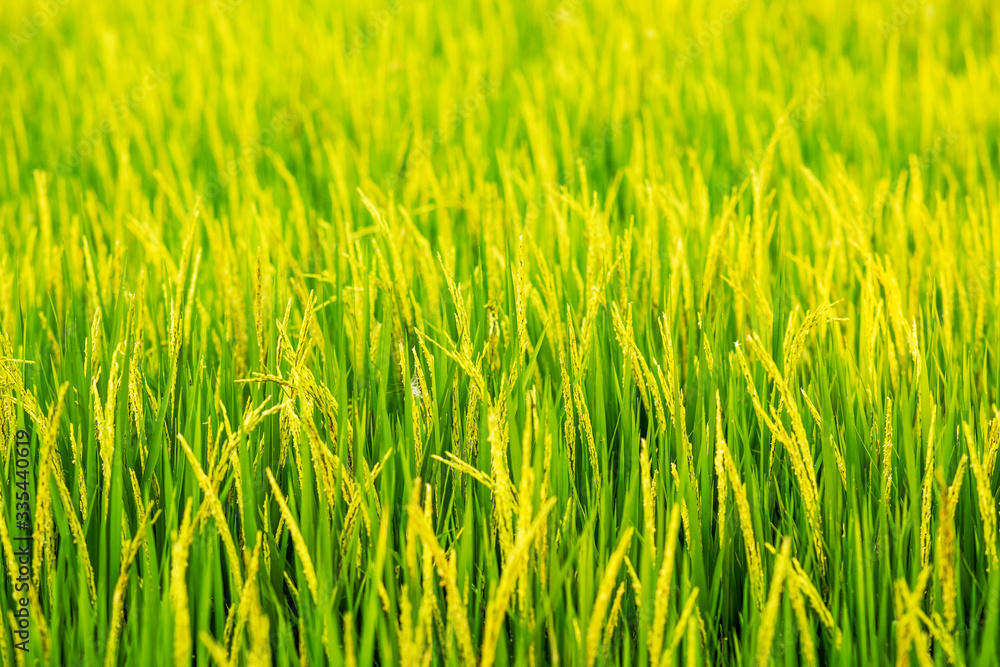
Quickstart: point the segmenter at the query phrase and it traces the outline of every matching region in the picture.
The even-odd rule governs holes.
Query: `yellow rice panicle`
[[[643,539],[651,554],[651,562],[656,562],[656,516],[654,491],[651,473],[651,463],[648,444],[646,438],[640,438],[640,475],[644,523],[644,532]]]
[[[842,639],[842,633],[836,626],[832,613],[823,600],[821,595],[811,581],[798,559],[793,557],[792,564],[794,571],[795,582],[798,589],[809,600],[810,604],[822,623],[833,632],[836,647],[840,647]]]
[[[702,316],[700,310],[697,314],[697,321],[699,330],[702,332],[702,341],[703,347],[706,357],[709,373],[714,373],[714,356],[711,349],[708,336],[702,327]]]
[[[771,647],[776,628],[782,593],[782,588],[790,567],[791,538],[785,537],[782,542],[781,549],[777,559],[766,604],[763,609],[761,624],[757,639],[757,664],[763,666],[770,664]]]
[[[516,542],[506,561],[499,581],[486,609],[480,667],[492,667],[496,657],[496,645],[499,638],[502,623],[507,613],[510,599],[522,570],[528,564],[529,548],[546,517],[556,503],[556,499],[552,498],[540,508],[539,512],[527,533],[519,534]]]
[[[506,395],[501,393],[497,404],[489,407],[489,438],[491,453],[491,474],[494,489],[493,498],[493,515],[500,541],[501,551],[505,557],[510,554],[514,544],[513,536],[512,515],[517,505],[516,497],[507,462],[508,451]]]
[[[576,397],[577,411],[581,428],[583,432],[588,446],[588,450],[592,471],[592,477],[595,487],[595,497],[600,498],[601,490],[601,477],[600,466],[596,444],[594,437],[588,409],[586,405],[581,386],[577,385],[574,392]]]
[[[967,455],[963,455],[951,486],[947,486],[941,480],[939,521],[936,539],[935,557],[937,576],[941,586],[944,627],[949,634],[954,631],[957,615],[956,603],[957,593],[955,562],[955,539],[954,514],[963,479]]]
[[[729,476],[729,481],[732,486],[747,555],[748,568],[750,572],[750,584],[758,609],[762,609],[764,602],[764,582],[763,567],[756,537],[754,532],[751,513],[745,487],[730,453],[724,439],[720,439],[717,445],[722,449],[724,462]]]
[[[812,667],[817,665],[815,646],[802,594],[798,586],[797,578],[793,576],[788,578],[787,589],[798,627],[802,653],[805,658],[805,662]]]
[[[135,537],[125,546],[121,564],[119,577],[113,591],[111,617],[111,625],[106,646],[105,667],[111,667],[116,664],[117,650],[119,646],[118,636],[120,631],[125,602],[124,598],[129,576],[129,571],[141,545],[145,540],[147,519],[151,506],[149,506],[142,513]],[[155,515],[150,523],[155,522]]]
[[[439,619],[439,611],[433,585],[434,581],[434,561],[429,549],[424,549],[421,558],[421,574],[422,584],[420,606],[418,610],[417,644],[422,650],[424,657],[422,661],[426,662],[428,653],[432,650],[433,640],[434,621]],[[432,490],[430,485],[425,485],[423,519],[429,524],[433,523],[432,510]]]
[[[962,424],[969,456],[970,465],[976,487],[980,514],[983,525],[983,539],[989,561],[989,570],[998,566],[998,557],[996,541],[996,526],[997,512],[993,499],[990,481],[983,468],[971,430],[967,423]]]
[[[844,459],[839,447],[836,442],[832,432],[830,435],[830,446],[833,452],[844,489],[847,490],[847,484],[846,467]]]
[[[417,381],[419,386],[426,431],[429,432],[434,424],[434,399],[435,393],[428,384],[416,348],[412,348],[413,358],[415,362],[415,370]],[[429,366],[431,371],[433,384],[433,365]]]
[[[60,420],[69,383],[64,383],[59,387],[55,401],[44,421],[39,424],[40,451],[38,469],[37,487],[35,492],[34,529],[32,537],[35,546],[32,550],[32,589],[37,592],[39,585],[43,555],[47,561],[52,558],[55,546],[54,519],[52,512],[52,495],[50,483],[54,461],[59,455],[56,449]],[[50,585],[48,589],[50,597],[50,602],[54,604],[54,588]]]
[[[615,550],[609,559],[597,591],[597,595],[591,611],[591,615],[587,630],[586,657],[587,667],[592,667],[598,656],[604,622],[604,617],[610,603],[618,573],[624,558],[625,552],[629,547],[633,531],[633,527],[628,527],[623,533]]]
[[[910,663],[909,653],[911,646],[917,655],[918,662],[923,667],[931,667],[934,663],[930,656],[927,636],[921,628],[917,612],[920,608],[921,603],[930,573],[930,568],[925,568],[918,577],[917,583],[911,592],[904,579],[896,580],[894,588],[894,604],[897,623],[897,667]]]
[[[667,381],[659,364],[654,357],[653,363],[656,368],[660,387],[664,398],[669,415],[670,415],[671,425],[675,425],[675,409],[672,391],[669,391]]]
[[[452,384],[452,407],[451,414],[452,426],[451,430],[452,438],[452,452],[462,456],[462,446],[461,411],[459,401],[458,379],[455,377]]]
[[[829,303],[809,311],[791,339],[786,338],[785,348],[783,354],[785,376],[791,380],[794,376],[796,366],[805,348],[805,341],[809,333],[824,324],[836,321],[842,321],[835,317],[832,311],[836,303]]]
[[[205,495],[203,502],[208,506],[226,550],[232,574],[237,589],[243,589],[243,578],[241,570],[241,564],[237,549],[229,528],[224,508],[211,481],[205,473],[183,435],[178,433],[178,440],[191,465],[202,491]]]
[[[297,554],[302,564],[306,580],[314,601],[318,598],[318,582],[313,564],[311,559],[303,536],[297,525],[284,497],[270,469],[266,468],[266,473],[275,499],[287,524]]]
[[[822,427],[822,419],[818,411],[813,403],[809,398],[805,390],[800,388],[800,391],[806,404],[807,408],[817,427]]]
[[[813,539],[813,544],[820,566],[824,567],[825,557],[822,541],[822,531],[818,498],[819,494],[815,478],[815,469],[801,416],[785,381],[774,362],[756,335],[750,335],[748,340],[781,395],[783,404],[791,421],[794,439],[790,438],[785,444],[795,443],[788,449],[794,472],[799,484],[808,517]],[[744,372],[749,386],[753,386],[748,367],[744,367]],[[779,423],[772,419],[768,425]],[[759,399],[755,404],[755,409],[759,404]]]
[[[793,433],[798,441],[799,451],[802,461],[809,475],[808,480],[811,494],[814,502],[811,508],[807,499],[807,510],[818,515],[818,506],[814,504],[817,496],[815,478],[815,465],[813,461],[800,413],[786,382],[770,355],[764,347],[760,339],[755,333],[747,338],[765,369],[779,391],[782,398],[782,403],[789,415]]]
[[[436,455],[432,455],[432,459],[449,466],[457,472],[468,475],[488,488],[490,491],[495,493],[496,489],[493,479],[477,468],[463,461],[452,452],[445,452],[447,459],[442,458]]]
[[[679,506],[675,504],[672,509],[665,538],[665,551],[658,575],[654,597],[654,612],[652,625],[647,641],[651,664],[655,667],[659,664],[663,644],[671,590],[672,576],[676,554],[677,534],[680,523],[680,515]]]
[[[191,520],[192,499],[188,498],[185,507],[179,532],[174,536],[171,555],[170,590],[169,595],[173,614],[174,634],[174,661],[175,667],[189,666],[192,647],[190,617],[186,573],[190,548],[194,532],[194,524],[198,523],[198,519]]]
[[[930,532],[931,508],[934,463],[935,459],[934,452],[934,430],[936,422],[936,406],[932,405],[930,426],[928,433],[928,442],[924,470],[924,478],[922,483],[921,502],[921,521],[920,532],[921,554],[921,567],[927,567],[929,561],[931,537]]]
[[[458,587],[456,570],[455,553],[446,554],[440,545],[423,511],[417,506],[410,504],[411,529],[421,541],[432,557],[436,566],[440,580],[445,588],[448,618],[451,627],[455,633],[464,664],[474,666],[476,657],[469,625],[467,611]],[[405,594],[402,599],[406,599]]]
[[[470,460],[476,460],[478,457],[479,433],[479,422],[480,412],[479,403],[481,396],[477,387],[474,385],[469,387],[469,400],[466,417],[465,428],[465,438],[467,455],[470,456]]]
[[[773,407],[768,411],[764,410],[760,397],[757,392],[749,365],[738,342],[735,342],[735,356],[743,374],[755,413],[764,422],[774,439],[783,444],[789,454],[797,480],[800,471],[804,471],[804,466],[800,455],[798,443],[787,431],[775,413]],[[770,458],[773,464],[773,444]],[[802,490],[804,496],[808,491]]]
[[[987,453],[984,459],[984,470],[988,478],[992,478],[993,472],[997,457],[998,450],[1000,450],[1000,413],[997,413],[993,419],[989,422]]]
[[[230,667],[231,663],[228,658],[224,646],[218,642],[207,632],[203,630],[198,633],[198,637],[207,650],[212,661],[219,667]]]
[[[945,629],[940,615],[936,612],[933,613],[932,617],[928,617],[924,611],[917,606],[913,611],[919,620],[923,622],[930,632],[932,637],[939,643],[951,665],[960,665],[964,664],[956,648],[956,640]]]
[[[17,659],[18,663],[15,663],[15,659],[11,654],[11,648],[6,639],[6,630],[0,630],[0,659],[2,659],[6,665],[16,664],[20,667],[23,665],[24,659],[23,655],[19,655]],[[12,612],[8,612],[12,615],[10,617],[13,621]],[[12,623],[11,628],[13,629],[14,625]],[[2,623],[2,619],[0,619],[0,623]]]
[[[417,642],[413,626],[412,609],[408,585],[404,582],[401,586],[400,605],[400,619],[398,624],[400,661],[403,666],[419,665],[421,661],[421,650]]]
[[[262,549],[262,533],[258,531],[254,547],[246,564],[246,578],[236,609],[235,625],[233,631],[229,636],[229,643],[228,656],[231,661],[238,663],[243,644],[242,638],[243,632],[251,612],[251,596],[254,592],[259,568],[260,556]]]
[[[618,588],[608,616],[608,620],[604,632],[604,637],[602,645],[602,654],[605,660],[607,660],[614,631],[618,623],[618,619],[621,609],[622,598],[625,591],[625,584],[623,581]]]
[[[692,619],[692,614],[696,607],[696,603],[699,591],[699,587],[694,587],[688,597],[683,607],[680,615],[671,636],[671,640],[667,649],[659,660],[667,666],[672,665],[673,661],[673,655],[683,639],[685,631],[689,629],[689,623]],[[693,651],[689,650],[688,653],[689,657],[693,655]]]
[[[256,577],[248,579],[248,584],[253,587],[248,596],[250,601],[249,608],[249,623],[250,649],[247,655],[247,667],[266,667],[272,664],[270,633],[270,620],[261,607],[260,592]]]
[[[355,631],[352,613],[348,612],[343,615],[343,631],[344,641],[345,663],[348,667],[357,667],[357,661],[354,640]]]
[[[525,354],[529,352],[530,346],[527,331],[527,302],[525,285],[527,281],[525,266],[525,259],[524,236],[520,235],[517,243],[515,260],[517,269],[513,272],[513,279],[515,291],[515,306],[519,360]]]
[[[728,495],[725,444],[722,434],[721,413],[721,403],[718,389],[716,395],[716,410],[717,414],[716,427],[716,449],[714,461],[716,476],[718,503],[718,517],[717,521],[718,531],[718,543],[721,548],[724,543],[726,519],[726,500]]]
[[[531,419],[534,415],[534,387],[526,393],[527,416],[525,432],[522,441],[522,464],[520,474],[521,479],[517,495],[518,504],[516,510],[518,515],[517,526],[518,533],[528,530],[532,519],[532,502],[534,493],[535,479],[533,464],[533,442],[537,419]],[[533,624],[533,606],[529,604],[528,595],[528,587],[529,579],[527,568],[519,581],[518,597],[521,603],[521,611],[522,617],[527,618],[529,625]],[[543,537],[545,530],[544,525],[539,536],[539,543]]]
[[[91,603],[96,606],[97,602],[95,579],[83,528],[72,502],[72,497],[65,479],[65,475],[62,469],[59,456],[53,456],[51,460],[57,489],[75,543],[77,547],[77,554],[82,563],[87,582]],[[137,507],[142,508],[141,502]],[[5,526],[0,526],[6,531]],[[134,476],[134,472],[129,470]]]
[[[883,479],[884,483],[883,498],[883,502],[887,504],[890,502],[890,496],[892,481],[892,461],[893,439],[892,416],[891,412],[892,402],[891,398],[887,396],[886,403],[884,438],[882,451],[883,467]]]
[[[673,402],[677,412],[676,423],[680,425],[680,439],[687,463],[689,480],[693,489],[696,503],[696,511],[700,514],[701,504],[700,487],[696,478],[692,444],[689,439],[686,424],[686,412],[684,402],[684,393],[680,385],[680,380],[675,361],[672,335],[669,322],[665,313],[659,318],[658,322],[665,347],[665,363],[667,370],[668,389],[673,396]]]

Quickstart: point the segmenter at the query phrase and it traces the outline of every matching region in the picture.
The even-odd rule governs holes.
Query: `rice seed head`
[[[924,477],[922,485],[920,538],[921,546],[921,567],[927,567],[929,561],[931,537],[930,532],[931,508],[934,461],[934,431],[936,420],[936,409],[932,406],[930,425],[928,435],[928,442],[924,470]]]
[[[823,600],[822,596],[813,584],[798,559],[793,557],[792,564],[796,581],[796,585],[800,591],[810,603],[814,611],[824,625],[833,632],[835,645],[839,649],[842,639],[842,634],[836,626],[832,613]]]
[[[891,410],[892,404],[892,399],[887,397],[885,418],[884,439],[882,452],[883,462],[883,480],[884,484],[883,497],[883,502],[887,504],[890,502],[890,497],[892,482],[892,461],[893,443],[892,414]]]
[[[998,450],[1000,450],[1000,413],[996,413],[994,417],[989,424],[989,435],[987,453],[984,459],[984,469],[987,477],[992,478],[994,468],[997,457]]]
[[[349,667],[357,667],[357,660],[354,639],[355,631],[352,613],[348,612],[343,615],[343,630],[344,642],[345,664]]]
[[[614,630],[617,627],[619,615],[621,611],[622,598],[626,589],[624,581],[618,587],[617,591],[608,616],[608,621],[604,630],[604,637],[602,645],[602,654],[607,661]]]
[[[962,423],[971,467],[976,488],[981,520],[983,525],[983,539],[987,556],[989,560],[988,569],[992,570],[999,565],[996,540],[996,528],[997,512],[993,500],[990,481],[983,468],[971,430],[967,423]]]
[[[670,596],[672,575],[676,556],[677,535],[680,524],[680,508],[676,503],[672,508],[665,538],[665,551],[657,579],[654,600],[654,612],[652,625],[647,639],[651,665],[655,667],[659,664],[660,657],[665,636],[666,625]]]
[[[475,665],[476,655],[468,622],[467,611],[457,583],[456,555],[454,551],[449,554],[445,553],[432,529],[425,511],[411,502],[409,512],[411,531],[416,534],[411,536],[420,540],[428,551],[437,569],[439,578],[445,588],[448,619],[451,628],[455,633],[464,665]],[[401,598],[406,601],[406,594]]]
[[[776,628],[784,581],[789,570],[791,543],[791,538],[784,537],[772,577],[771,584],[766,603],[763,610],[761,624],[757,639],[757,664],[763,666],[770,664],[771,647]]]
[[[726,462],[725,443],[722,433],[721,406],[720,396],[717,389],[716,394],[716,451],[714,461],[716,476],[718,503],[718,543],[721,549],[724,543],[726,518],[726,501],[728,494]]]
[[[671,635],[671,640],[667,649],[664,654],[665,660],[661,656],[660,660],[668,666],[673,664],[673,655],[683,639],[685,631],[690,629],[689,623],[692,621],[692,614],[696,608],[696,603],[699,591],[699,587],[694,587],[688,597],[683,607],[677,622]],[[694,654],[693,650],[688,650],[689,661]]]
[[[816,469],[810,451],[803,422],[793,397],[776,365],[756,334],[751,334],[746,340],[761,362],[768,375],[774,383],[782,398],[781,404],[787,412],[792,426],[792,433],[788,433],[781,424],[776,412],[772,414],[765,413],[755,389],[749,366],[737,344],[737,356],[749,389],[755,410],[778,440],[785,446],[802,496],[813,540],[814,549],[821,568],[825,566],[825,558],[818,500],[819,494],[815,477]]]
[[[210,479],[205,473],[183,435],[178,433],[178,440],[190,463],[201,488],[205,495],[204,502],[208,506],[226,550],[231,573],[238,590],[243,588],[243,579],[240,560],[236,546],[230,531],[224,508]]]
[[[303,536],[271,471],[268,467],[266,473],[275,500],[278,504],[286,523],[294,545],[295,550],[301,561],[306,581],[315,602],[318,596],[318,582],[312,560]]]
[[[955,537],[954,514],[964,472],[964,466],[967,456],[963,455],[954,479],[950,488],[941,480],[939,521],[936,539],[935,558],[937,575],[941,588],[944,628],[949,633],[954,631],[957,615],[956,601],[957,597],[957,589],[955,565]]]
[[[517,541],[506,562],[495,590],[486,609],[480,667],[492,667],[496,657],[496,644],[499,637],[502,622],[506,615],[510,600],[522,568],[526,566],[529,554],[529,548],[546,517],[556,503],[556,499],[552,498],[541,507],[530,529],[525,533],[518,535]]]
[[[489,408],[489,438],[491,454],[491,474],[494,491],[492,501],[493,515],[501,546],[501,551],[506,557],[514,547],[512,515],[516,509],[517,503],[508,465],[508,429],[505,395],[501,395],[499,402]]]
[[[145,539],[147,519],[151,506],[143,512],[134,538],[126,545],[122,559],[119,577],[115,586],[112,597],[111,625],[109,631],[107,648],[105,660],[105,667],[113,667],[116,663],[117,652],[119,643],[118,636],[120,631],[125,599],[125,592],[128,582],[131,566],[141,545]]]
[[[651,463],[648,444],[646,438],[640,438],[640,468],[644,525],[644,542],[649,550],[651,557],[650,562],[656,562],[656,513],[653,483],[651,472]]]
[[[171,554],[170,597],[174,626],[174,667],[180,667],[190,664],[192,645],[186,574],[188,559],[188,552],[192,542],[194,529],[191,516],[192,500],[189,496],[186,503],[180,528],[173,542]]]
[[[618,573],[624,558],[625,553],[629,547],[634,530],[629,526],[623,533],[615,550],[609,559],[597,591],[597,595],[592,609],[587,631],[586,658],[588,667],[592,667],[598,656],[604,622],[604,617],[610,604]]]
[[[585,437],[587,443],[592,472],[592,476],[595,486],[595,497],[600,498],[601,490],[601,475],[600,464],[595,440],[590,419],[589,413],[580,384],[575,387],[575,394],[580,425]]]
[[[846,467],[843,455],[841,452],[839,447],[836,442],[832,433],[830,435],[830,445],[835,457],[836,463],[842,482],[844,490],[847,491],[847,482]]]
[[[813,667],[817,665],[815,646],[802,594],[799,589],[796,577],[789,577],[787,589],[798,627],[801,646],[807,664]]]

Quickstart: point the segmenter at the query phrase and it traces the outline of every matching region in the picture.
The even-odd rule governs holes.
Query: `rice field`
[[[4,0],[0,6],[0,456],[0,664],[16,666],[359,665],[971,665],[1000,663],[1000,469],[1000,7],[992,0],[821,0],[810,3],[752,0],[466,0],[91,2],[80,0]]]

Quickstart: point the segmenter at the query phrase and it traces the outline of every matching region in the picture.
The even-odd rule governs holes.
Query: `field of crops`
[[[0,665],[220,665],[662,665],[997,664],[1000,643],[1000,8],[995,1],[792,0],[464,0],[93,2],[78,0],[1,0],[0,34]]]

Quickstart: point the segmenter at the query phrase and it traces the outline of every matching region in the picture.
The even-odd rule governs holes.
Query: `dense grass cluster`
[[[0,662],[6,665],[463,665],[991,663],[1000,647],[998,499],[1000,434],[1000,12],[994,0],[868,1],[420,0],[350,2],[4,0],[0,5],[0,541]],[[28,598],[16,592],[18,536],[33,535]],[[28,651],[17,649],[20,608],[30,608]],[[17,493],[29,489],[31,526],[19,528]],[[30,432],[26,478],[17,461],[19,431]]]

